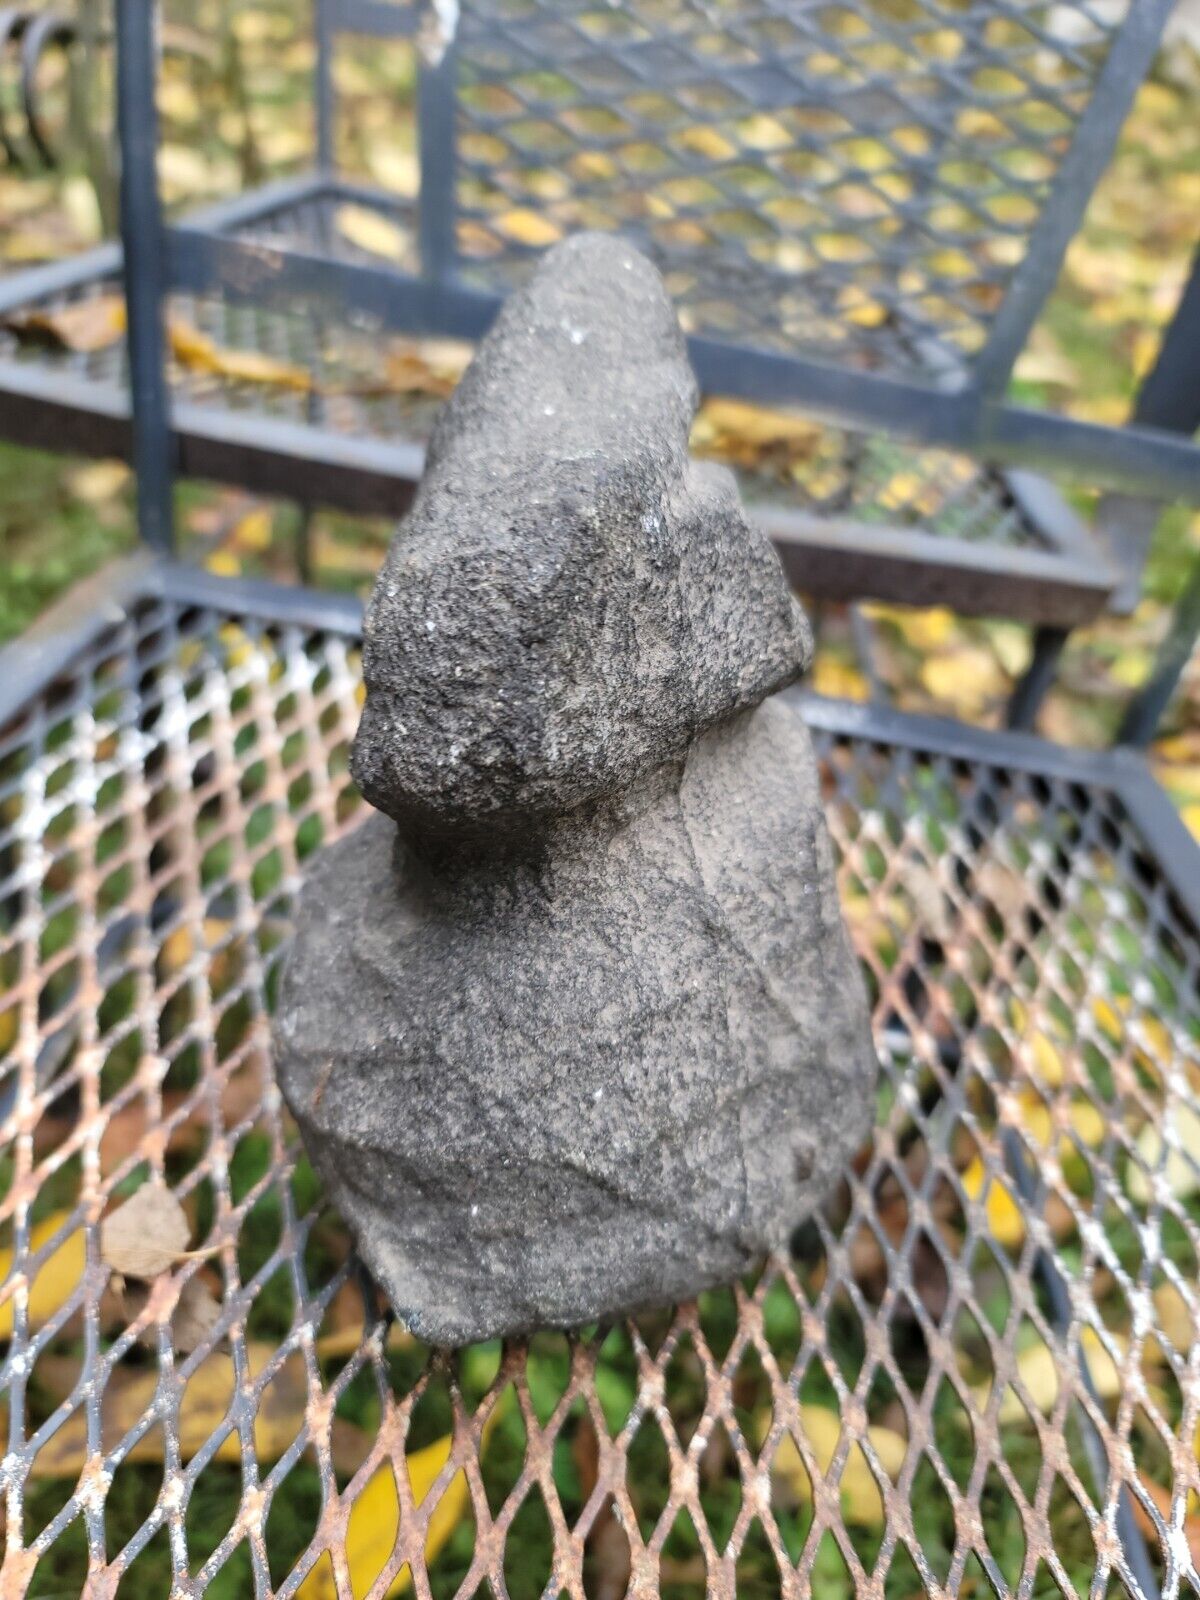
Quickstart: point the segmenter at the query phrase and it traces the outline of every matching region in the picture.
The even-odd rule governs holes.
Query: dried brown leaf
[[[977,895],[991,902],[1006,924],[1022,915],[1031,904],[1030,891],[1023,877],[1015,870],[1001,861],[993,859],[984,862],[976,874],[974,887]]]
[[[42,308],[16,312],[3,319],[3,326],[22,343],[55,350],[89,353],[111,346],[123,336],[126,324],[125,304],[121,294],[99,296],[56,308]]]
[[[954,925],[943,889],[934,871],[922,861],[914,859],[905,869],[903,882],[914,907],[922,934],[945,944],[953,937]]]
[[[162,1184],[151,1182],[144,1185],[123,1205],[109,1215],[101,1224],[100,1243],[102,1260],[114,1271],[133,1278],[149,1280],[168,1270],[187,1255],[190,1236],[189,1220],[175,1195]]]
[[[172,1342],[177,1354],[189,1354],[208,1341],[219,1318],[222,1306],[203,1276],[197,1275],[188,1280],[181,1290],[172,1322]]]

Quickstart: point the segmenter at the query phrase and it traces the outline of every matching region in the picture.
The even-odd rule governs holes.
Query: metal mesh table
[[[358,814],[346,761],[360,703],[356,609],[325,597],[224,582],[141,559],[88,589],[7,658],[0,713],[0,1003],[6,1444],[3,1591],[148,1596],[173,1572],[174,1593],[384,1595],[406,1566],[416,1594],[726,1594],[1121,1594],[1198,1588],[1190,1547],[1200,1344],[1200,1033],[1197,851],[1136,756],[1095,756],[807,697],[797,701],[817,740],[845,910],[872,993],[882,1068],[875,1133],[824,1210],[754,1276],[697,1304],[612,1326],[451,1354],[426,1350],[388,1322],[298,1149],[270,1073],[266,1019],[304,861]],[[137,1295],[116,1295],[99,1253],[99,1219],[147,1173],[173,1186],[204,1249]],[[181,1315],[198,1277],[218,1286],[219,1320],[185,1337]]]
[[[805,593],[833,600],[870,596],[900,604],[949,604],[966,614],[1002,614],[1063,628],[1089,621],[1105,608],[1118,578],[1115,566],[1052,484],[1033,473],[997,468],[960,451],[911,443],[793,417],[781,420],[810,431],[806,447],[738,467],[741,491],[779,547],[789,574]],[[413,345],[373,313],[351,307],[329,314],[296,304],[286,309],[211,290],[173,293],[167,307],[173,347],[168,367],[181,460],[186,470],[355,511],[397,513],[409,500],[438,406],[455,375],[452,363],[437,385],[425,373],[412,387]],[[0,320],[0,386],[29,404],[13,422],[29,443],[128,454],[128,371],[118,323],[95,348],[71,348],[55,338],[56,320],[114,305],[122,284],[117,254],[107,246],[76,262],[34,274],[49,286],[31,298],[11,297],[7,324]],[[363,200],[355,188],[333,186],[230,226],[246,241],[322,241],[339,257],[364,256],[337,233],[338,209]],[[70,405],[40,406],[70,392]]]

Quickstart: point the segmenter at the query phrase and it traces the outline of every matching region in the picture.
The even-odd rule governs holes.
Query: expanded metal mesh
[[[858,737],[817,734],[846,916],[871,990],[882,1066],[876,1130],[828,1204],[762,1272],[697,1304],[602,1328],[449,1354],[424,1349],[387,1320],[297,1146],[271,1076],[266,1019],[304,861],[358,814],[346,762],[360,702],[357,640],[340,632],[150,599],[108,610],[103,633],[5,732],[0,747],[0,1086],[3,1249],[5,1595],[68,1594],[384,1595],[403,1576],[420,1595],[836,1595],[1136,1593],[1137,1578],[1193,1589],[1200,1328],[1198,951],[1119,800],[1106,790]],[[99,1220],[149,1175],[182,1200],[202,1256],[119,1294],[100,1255]],[[220,1302],[214,1325],[194,1326],[198,1282]]]
[[[461,346],[446,355],[435,341],[416,347],[363,314],[332,319],[301,309],[286,311],[207,295],[177,294],[168,303],[172,393],[200,404],[320,427],[346,436],[424,443],[462,362]],[[697,438],[698,449],[734,465],[749,501],[767,502],[967,541],[1045,549],[1046,539],[1009,492],[1001,473],[962,453],[905,444],[882,437],[781,417],[774,437],[769,413],[738,437]],[[0,327],[0,355],[47,364],[76,381],[127,386],[125,343],[116,334],[97,349],[70,349],[54,336],[55,318],[89,302],[110,306],[120,291],[120,279],[103,277],[20,312],[15,325],[35,311],[45,324],[37,335]],[[333,194],[288,208],[246,232],[265,241],[303,241],[343,260],[366,256],[339,227],[339,217],[351,203]],[[64,332],[77,335],[64,318]]]
[[[623,228],[646,245],[663,271],[688,330],[762,348],[817,354],[874,369],[939,372],[978,351],[1047,200],[1107,49],[1116,7],[1009,0],[653,0],[632,6],[587,0],[465,0],[457,35],[457,243],[468,279],[494,286],[535,250],[580,227]]]

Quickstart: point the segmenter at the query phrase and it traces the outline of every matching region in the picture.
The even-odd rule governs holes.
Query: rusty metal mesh
[[[876,1133],[826,1207],[760,1274],[696,1304],[609,1327],[450,1354],[426,1351],[385,1319],[295,1143],[269,1070],[266,1015],[304,860],[356,816],[346,757],[360,702],[354,637],[156,600],[127,605],[0,743],[0,1004],[5,1448],[3,1593],[176,1594],[383,1595],[407,1566],[419,1595],[652,1594],[1104,1594],[1197,1582],[1186,1535],[1197,1473],[1198,953],[1116,799],[1105,791],[855,738],[817,734],[844,906],[872,993],[882,1065]],[[118,1294],[99,1255],[99,1218],[149,1173],[171,1184],[209,1256],[183,1261],[143,1294]],[[182,1315],[197,1278],[220,1299],[219,1321],[196,1334]]]

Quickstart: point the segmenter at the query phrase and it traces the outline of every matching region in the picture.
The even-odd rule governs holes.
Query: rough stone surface
[[[416,503],[396,536],[369,608],[364,658],[368,695],[352,761],[357,780],[379,811],[321,857],[306,883],[280,997],[275,1044],[281,1083],[315,1162],[395,1308],[422,1337],[449,1345],[678,1300],[739,1273],[817,1205],[870,1124],[875,1066],[863,985],[842,927],[810,740],[794,710],[765,698],[804,671],[811,638],[767,542],[748,528],[728,474],[687,461],[687,434],[696,396],[677,323],[657,274],[627,243],[585,234],[550,253],[527,289],[511,298],[441,419]]]

